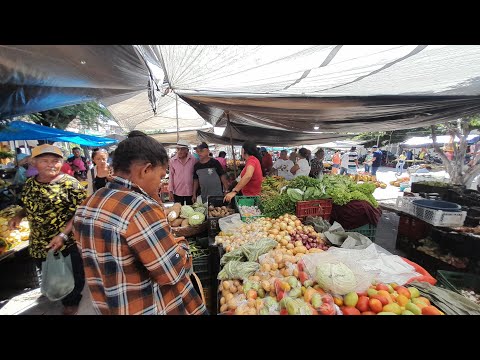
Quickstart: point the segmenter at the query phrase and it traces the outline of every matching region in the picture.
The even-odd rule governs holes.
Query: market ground
[[[15,315],[19,314],[26,315],[61,315],[63,308],[60,301],[50,302],[46,297],[41,296],[39,287],[34,289],[26,289],[20,294],[0,303],[0,315]],[[399,218],[396,214],[388,212],[384,212],[377,228],[375,243],[394,254],[405,255],[395,248],[395,243],[397,235],[398,222]],[[396,180],[395,171],[393,168],[381,167],[377,173],[377,179],[387,184],[387,189],[377,188],[374,193],[375,199],[380,200],[396,199],[401,193],[397,187],[389,185],[390,181]],[[80,304],[78,315],[94,315],[95,312],[92,306],[90,294],[87,286],[85,286],[82,300]]]

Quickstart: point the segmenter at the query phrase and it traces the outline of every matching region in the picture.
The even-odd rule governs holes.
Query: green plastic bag
[[[47,258],[42,264],[42,274],[41,293],[47,297],[50,301],[57,301],[62,299],[72,292],[75,285],[70,254],[65,257],[59,251],[56,255],[51,249],[47,254]]]

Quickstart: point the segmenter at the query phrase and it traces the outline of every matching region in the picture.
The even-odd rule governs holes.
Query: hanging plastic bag
[[[51,249],[47,254],[47,258],[42,264],[42,274],[41,293],[47,297],[50,301],[57,301],[62,299],[72,292],[75,286],[70,254],[65,257],[59,251],[56,255]]]

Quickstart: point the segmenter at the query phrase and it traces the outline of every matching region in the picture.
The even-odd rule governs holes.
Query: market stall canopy
[[[324,131],[348,131],[357,132],[370,131],[373,127],[378,131],[417,127],[419,123],[427,125],[478,113],[480,108],[480,46],[412,45],[352,45],[242,46],[154,45],[140,45],[141,53],[164,70],[164,84],[194,107],[200,115],[213,125],[225,125],[225,111],[229,111],[232,122],[312,132],[314,125]]]
[[[177,143],[177,132],[171,132],[169,133],[165,133],[155,134],[149,135],[164,145],[172,145]],[[200,142],[197,137],[197,130],[190,130],[186,131],[179,131],[179,139],[188,141],[192,146],[196,145]],[[207,134],[213,134],[213,128],[203,131]]]
[[[132,45],[0,45],[0,119],[6,119],[22,115],[100,99],[106,105],[110,105],[143,91],[147,92],[150,75],[144,59],[138,53]]]
[[[432,137],[428,136],[426,137],[413,137],[404,142],[400,144],[401,147],[406,148],[414,148],[429,147],[433,147],[433,142]],[[450,143],[452,139],[452,137],[448,135],[443,135],[441,136],[437,136],[436,140],[437,144],[442,145]],[[467,144],[474,144],[480,140],[480,135],[467,135]],[[455,136],[454,142],[459,142],[459,138]]]
[[[12,121],[4,128],[0,129],[0,141],[32,140],[62,141],[66,142],[70,142],[85,146],[103,146],[117,143],[117,140],[109,138],[100,137],[76,133],[25,122],[21,121]]]
[[[202,126],[204,119],[213,125],[225,123],[225,112],[229,110],[232,122],[311,132],[317,126],[323,131],[346,132],[380,131],[415,127],[450,120],[480,112],[480,46],[473,45],[202,45],[60,46],[0,46],[0,118],[7,118],[17,115],[93,100],[102,100],[125,130],[147,130],[176,128],[176,95],[186,100],[178,100],[179,128]]]
[[[225,144],[230,144],[230,129],[232,138],[234,144],[241,145],[246,140],[251,140],[259,145],[270,146],[277,146],[282,145],[286,146],[293,145],[320,144],[334,140],[344,139],[348,137],[347,135],[342,135],[334,133],[308,132],[298,132],[253,126],[232,123],[225,128],[223,135],[218,135],[211,133],[206,133],[202,131],[197,132],[200,140],[208,143]]]
[[[410,128],[438,123],[468,115],[474,115],[480,113],[480,97],[420,96],[395,96],[349,97],[323,98],[317,97],[295,97],[260,95],[248,95],[244,96],[224,94],[209,95],[197,95],[181,96],[209,122],[216,126],[225,126],[228,112],[232,123],[254,125],[281,129],[301,131],[312,131],[316,128],[325,131],[358,133],[372,131],[389,131],[397,129]]]

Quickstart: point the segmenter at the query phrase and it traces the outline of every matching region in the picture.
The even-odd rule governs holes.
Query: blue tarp
[[[110,145],[118,142],[117,140],[110,138],[81,134],[35,124],[19,121],[11,121],[4,129],[0,130],[0,141],[31,140],[44,140],[60,142],[61,141],[74,143],[85,146],[101,146]]]

